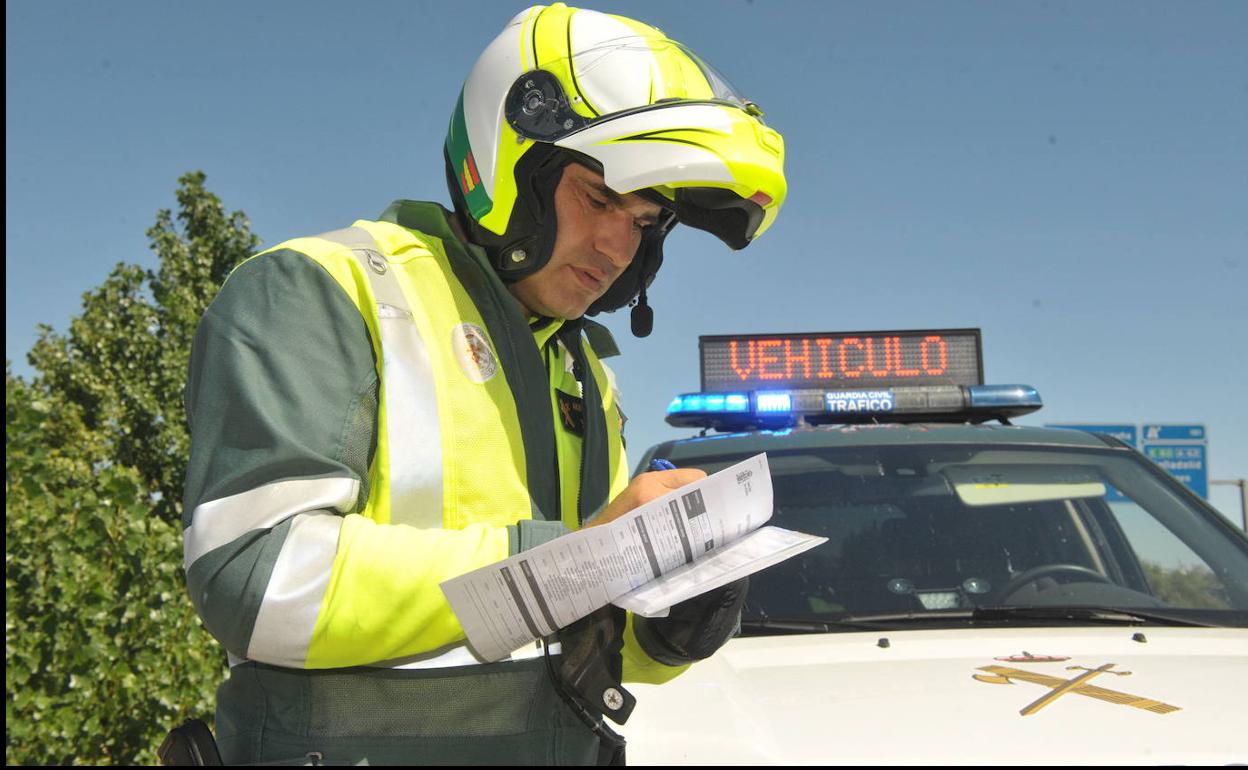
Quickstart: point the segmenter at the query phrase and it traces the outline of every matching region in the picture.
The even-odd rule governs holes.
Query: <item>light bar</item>
[[[792,395],[787,392],[758,392],[756,395],[757,411],[762,414],[788,413],[793,411],[793,404]]]
[[[673,399],[668,408],[668,414],[721,413],[746,413],[750,411],[750,400],[748,394],[734,394],[716,393],[712,394],[697,393],[678,396]]]
[[[674,426],[736,431],[791,426],[803,420],[809,423],[916,422],[978,422],[1007,419],[1032,412],[1043,406],[1036,388],[1025,385],[935,385],[853,390],[819,390],[755,391],[743,393],[695,393],[678,396],[669,404],[667,422]]]
[[[1023,385],[978,385],[969,387],[970,403],[971,408],[1016,407],[1032,406],[1028,411],[1033,411],[1042,407],[1042,401],[1037,391],[1034,387]]]
[[[798,416],[794,414],[792,395],[785,392],[760,392],[756,393],[702,393],[684,394],[673,399],[668,407],[667,422],[673,426],[741,430],[752,427],[783,427],[795,424]]]

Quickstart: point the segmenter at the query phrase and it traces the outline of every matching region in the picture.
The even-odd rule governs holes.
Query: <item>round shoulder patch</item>
[[[491,379],[497,373],[497,360],[483,329],[475,324],[463,323],[453,329],[451,343],[456,359],[467,377],[474,382],[483,383]]]

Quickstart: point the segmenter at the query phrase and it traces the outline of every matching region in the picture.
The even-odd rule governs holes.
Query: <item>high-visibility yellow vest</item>
[[[360,665],[432,668],[477,663],[463,643],[463,631],[437,585],[444,580],[498,560],[555,534],[560,521],[570,530],[627,486],[627,467],[621,439],[622,420],[610,374],[580,332],[554,320],[532,327],[481,253],[453,238],[440,206],[399,201],[378,221],[359,221],[346,230],[286,242],[266,252],[294,252],[320,265],[357,309],[371,337],[377,385],[376,426],[344,425],[343,444],[370,426],[374,436],[365,495],[359,479],[332,474],[311,478],[278,478],[230,496],[193,503],[186,532],[188,584],[207,625],[231,648],[232,657],[292,668],[336,668]],[[243,577],[220,578],[245,560],[235,558],[197,569],[196,562],[281,521],[284,540]],[[639,650],[630,632],[626,633],[625,674],[630,680],[663,681],[682,670],[653,662]],[[580,357],[594,380],[576,377],[576,359]],[[249,583],[239,598],[217,587]],[[259,594],[258,609],[233,607]],[[238,618],[254,624],[240,634]]]
[[[288,243],[321,264],[356,302],[372,333],[381,383],[376,451],[371,468],[369,499],[359,516],[345,519],[339,551],[366,544],[378,531],[373,524],[408,524],[425,529],[501,528],[532,517],[559,518],[571,529],[577,528],[577,499],[582,461],[580,436],[552,419],[564,416],[581,397],[567,349],[554,338],[560,322],[552,322],[535,334],[527,327],[503,329],[498,340],[480,310],[451,263],[445,241],[390,222],[358,221],[351,228],[376,243],[374,250],[359,240],[354,248],[322,236],[313,243]],[[336,563],[330,583],[353,598],[341,609],[325,604],[309,649],[309,664],[348,665],[359,641],[351,632],[372,612],[366,607],[371,591],[368,568],[352,569],[348,560]],[[586,345],[587,358],[601,394],[608,457],[588,458],[610,476],[608,494],[615,495],[628,483],[618,409],[606,369]],[[554,455],[530,457],[530,446],[544,446],[531,438],[527,447],[517,404],[524,388],[541,395],[548,414],[539,427],[550,429]],[[413,604],[426,606],[421,623],[432,629],[453,629],[457,624],[436,585],[412,586]],[[504,368],[498,348],[510,345],[541,358],[545,372],[540,383]],[[424,557],[441,563],[447,575],[460,571],[435,550]],[[535,499],[533,487],[549,496],[546,501]]]

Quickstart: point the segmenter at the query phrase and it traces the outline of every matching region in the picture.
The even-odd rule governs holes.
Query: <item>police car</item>
[[[640,706],[622,730],[629,739],[629,762],[644,764],[872,763],[877,764],[1243,763],[1248,760],[1248,540],[1200,499],[1130,447],[1107,435],[1012,425],[1012,419],[1042,407],[1033,387],[983,385],[979,330],[702,337],[703,391],[674,398],[666,420],[701,434],[650,448],[638,470],[659,458],[712,473],[764,450],[768,454],[775,494],[772,524],[829,538],[815,549],[752,576],[739,638],[665,686],[632,686]]]

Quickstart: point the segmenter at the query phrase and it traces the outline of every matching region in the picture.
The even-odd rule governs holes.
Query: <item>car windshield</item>
[[[882,619],[938,622],[988,616],[984,608],[1035,608],[1039,617],[1058,608],[1121,608],[1138,616],[1221,625],[1245,625],[1248,607],[1248,545],[1211,509],[1195,504],[1158,471],[1130,452],[1027,446],[909,445],[813,449],[768,453],[775,493],[774,525],[827,537],[827,543],[753,576],[744,613],[743,634],[761,633],[786,623],[822,623],[852,629],[854,620]],[[715,471],[745,458],[741,457],[679,458],[680,464]],[[1027,612],[1014,610],[996,617],[1025,617]]]

